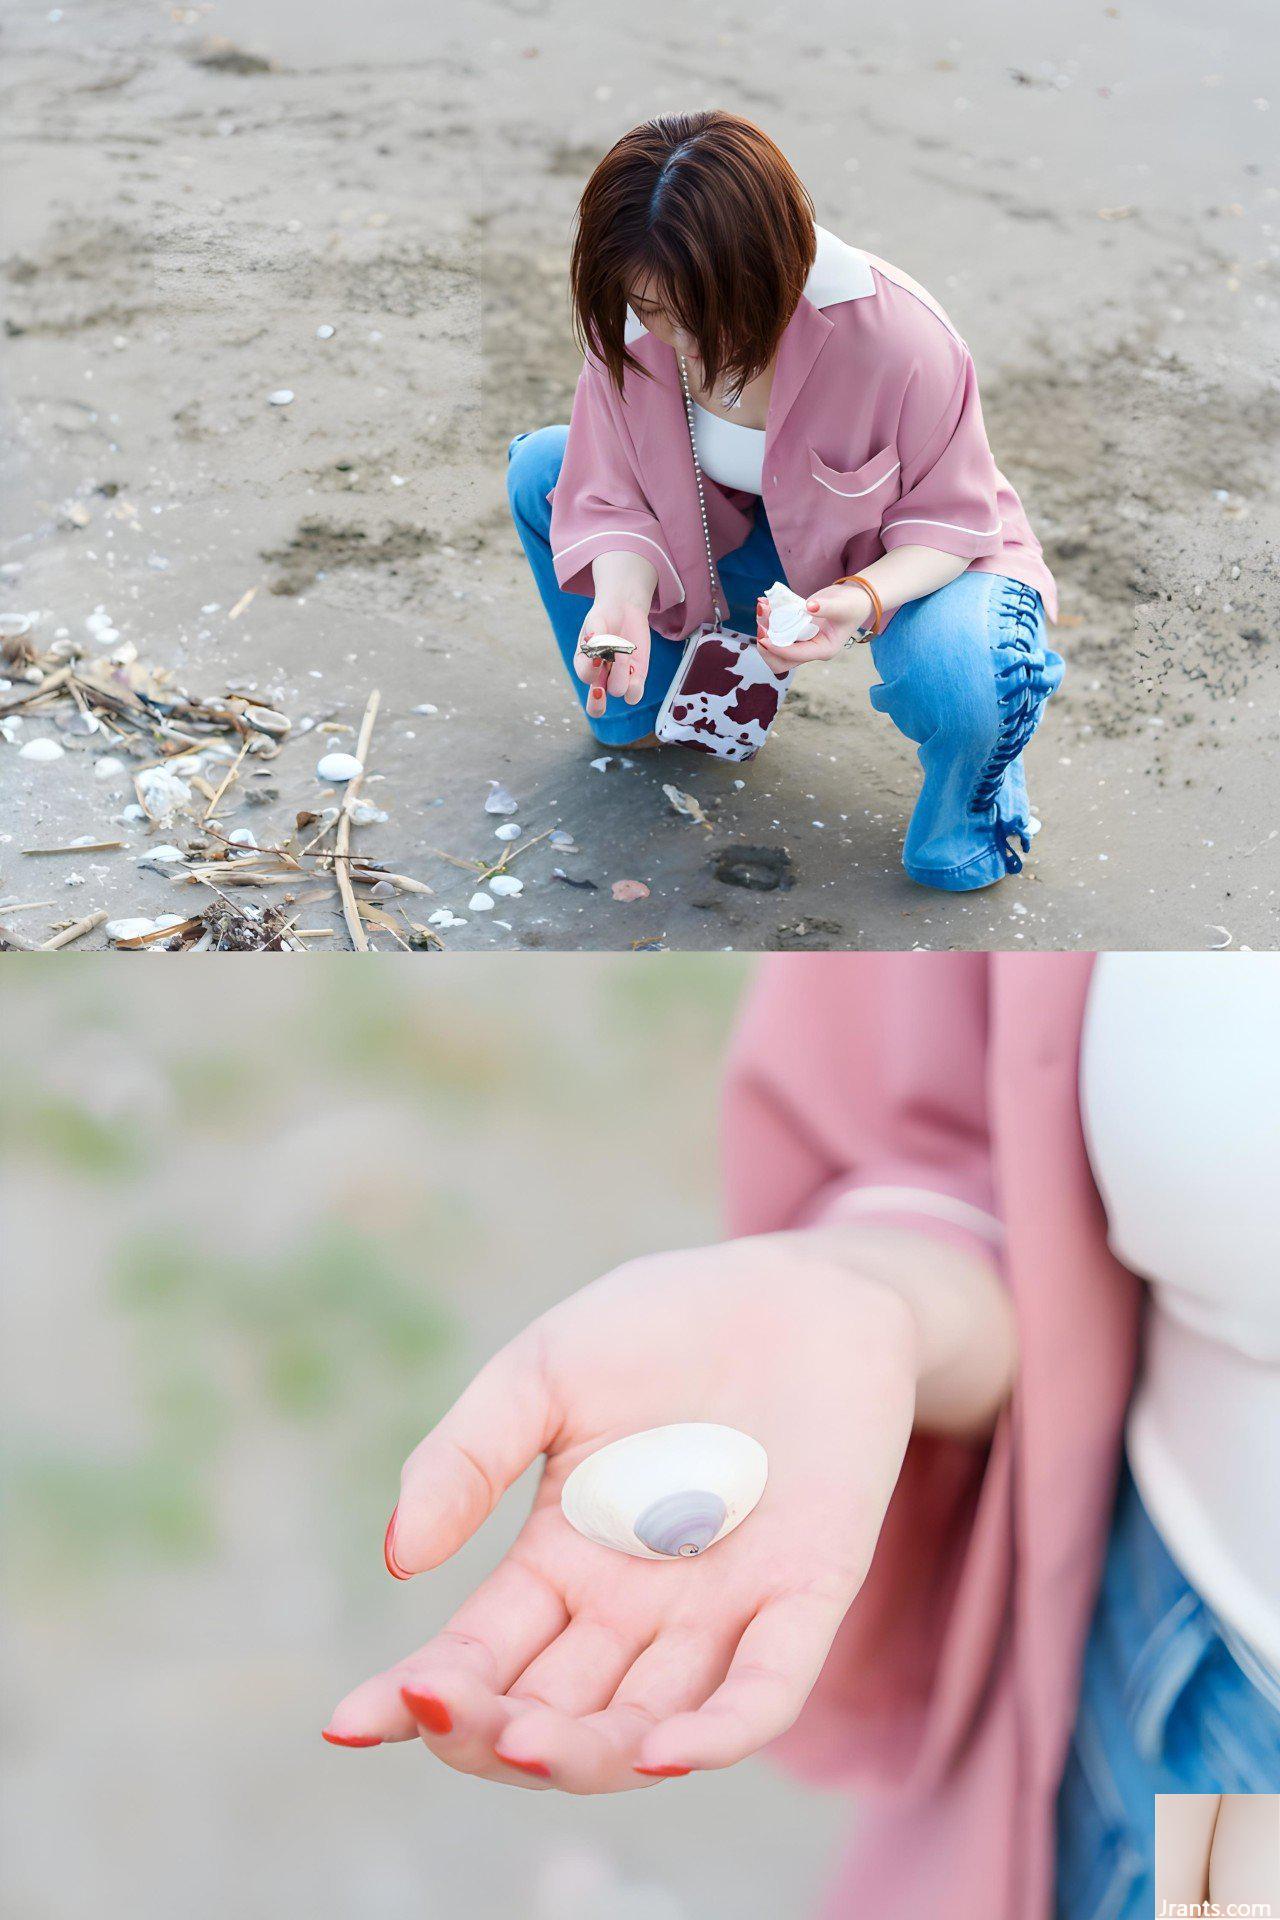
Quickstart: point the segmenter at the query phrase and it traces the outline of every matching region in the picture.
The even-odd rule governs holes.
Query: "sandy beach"
[[[178,7],[89,0],[59,9],[4,9],[6,470],[0,609],[100,656],[102,632],[201,697],[238,689],[291,721],[277,756],[248,762],[215,822],[269,847],[335,795],[315,778],[322,752],[351,749],[372,690],[381,695],[363,794],[388,820],[354,829],[359,853],[434,890],[399,894],[368,930],[372,945],[392,948],[443,908],[447,949],[1258,946],[1273,938],[1280,885],[1275,763],[1280,702],[1273,449],[1278,419],[1274,21],[1248,1],[974,9],[962,23],[933,0],[881,15],[822,4],[803,15],[714,8],[474,4],[440,27],[402,0],[320,13],[288,0]],[[1025,873],[984,894],[945,897],[910,885],[897,861],[917,773],[909,748],[866,704],[870,662],[855,655],[803,673],[774,740],[746,776],[682,753],[603,759],[576,712],[506,511],[503,455],[512,433],[567,418],[578,362],[569,329],[564,276],[573,207],[592,164],[622,130],[654,112],[715,102],[758,118],[798,165],[825,225],[905,267],[943,302],[975,353],[993,449],[1022,496],[1060,583],[1068,677],[1028,758],[1033,805],[1045,826]],[[0,746],[0,922],[36,945],[79,916],[196,913],[213,895],[136,864],[159,839],[188,853],[206,803],[162,832],[122,816],[140,758],[97,780],[104,737],[65,732],[38,708]],[[504,849],[482,804],[496,780],[518,800],[520,893],[470,912],[480,877]],[[331,875],[260,896],[289,899],[317,951],[350,944]],[[741,845],[787,851],[791,886],[759,893],[715,877]],[[706,824],[672,810],[665,785],[694,797]],[[81,855],[25,851],[115,839],[120,847]],[[65,749],[48,763],[19,757],[36,736]],[[647,898],[615,900],[618,880],[643,881]]]

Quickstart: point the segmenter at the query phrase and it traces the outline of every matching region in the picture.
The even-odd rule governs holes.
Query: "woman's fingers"
[[[360,1748],[416,1738],[418,1730],[414,1717],[400,1696],[401,1677],[394,1668],[372,1677],[354,1689],[336,1705],[321,1736],[332,1745]]]
[[[849,1600],[798,1592],[767,1603],[745,1629],[723,1683],[693,1712],[679,1713],[663,1721],[642,1743],[638,1764],[662,1772],[724,1767],[743,1759],[791,1726],[816,1681]]]
[[[608,665],[604,662],[591,662],[591,673],[586,677],[590,679],[591,683],[585,710],[591,718],[600,718],[606,710],[606,689],[608,677]]]
[[[535,1333],[531,1329],[502,1350],[482,1369],[447,1414],[410,1455],[402,1471],[400,1497],[387,1532],[384,1552],[389,1570],[401,1578],[433,1568],[451,1556],[489,1516],[505,1491],[548,1444],[556,1423],[548,1398]]]
[[[481,1694],[497,1699],[563,1629],[568,1617],[562,1598],[550,1585],[517,1561],[507,1557],[468,1598],[437,1635],[409,1657],[363,1683],[339,1703],[325,1732],[338,1744],[370,1744],[413,1737],[425,1723],[434,1722],[437,1730],[445,1733],[466,1722],[466,1702],[473,1706]],[[416,1695],[412,1706],[404,1697],[407,1688]]]
[[[632,675],[632,655],[615,655],[608,669],[606,689],[609,694],[615,697],[623,697],[628,690]]]
[[[545,1768],[549,1782],[562,1790],[580,1793],[612,1792],[636,1787],[663,1774],[640,1773],[635,1766],[641,1744],[664,1717],[700,1705],[723,1678],[733,1650],[733,1636],[676,1629],[660,1634],[629,1667],[606,1706],[579,1717],[549,1707],[536,1709],[512,1719],[501,1737],[500,1750],[511,1762]]]
[[[763,642],[757,642],[759,652],[771,669],[780,677],[785,676],[796,662],[796,656],[800,651],[799,644],[787,649],[785,653],[776,651]]]
[[[643,1648],[643,1638],[599,1620],[578,1616],[531,1661],[507,1690],[510,1699],[546,1705],[577,1717],[604,1708]]]
[[[508,1722],[521,1710],[471,1677],[454,1677],[451,1694],[452,1712],[442,1719],[437,1698],[414,1679],[404,1683],[405,1702],[417,1721],[417,1732],[431,1753],[454,1770],[485,1779],[529,1786],[549,1784],[545,1777],[509,1767],[496,1756]]]

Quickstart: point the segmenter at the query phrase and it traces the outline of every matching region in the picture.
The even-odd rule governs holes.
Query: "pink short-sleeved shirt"
[[[789,586],[806,596],[866,567],[895,546],[923,544],[965,558],[970,569],[1009,575],[1037,589],[1051,621],[1057,618],[1056,587],[1017,495],[995,464],[988,444],[972,357],[942,308],[910,276],[817,226],[815,264],[780,342],[766,426],[762,495]],[[565,590],[593,596],[592,561],[598,553],[627,548],[648,557],[658,571],[650,622],[662,636],[679,641],[713,614],[682,388],[675,354],[628,312],[627,345],[652,378],[627,370],[621,395],[591,352],[579,377],[561,473],[553,490],[550,537],[558,582]],[[704,478],[710,535],[716,560],[742,544],[751,530],[755,496]]]

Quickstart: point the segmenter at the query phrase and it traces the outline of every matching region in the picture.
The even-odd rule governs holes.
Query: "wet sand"
[[[1280,522],[1267,456],[1280,412],[1275,295],[1276,111],[1263,79],[1278,29],[1245,0],[1090,8],[989,6],[963,24],[932,2],[859,24],[846,8],[811,7],[796,45],[792,13],[481,4],[442,37],[407,3],[317,18],[294,0],[169,10],[89,0],[53,19],[7,8],[4,281],[12,461],[6,479],[0,605],[78,637],[98,606],[146,659],[201,693],[247,683],[291,715],[295,731],[262,782],[276,797],[225,813],[266,842],[321,799],[311,723],[351,728],[323,740],[348,749],[372,687],[383,695],[365,792],[391,819],[356,833],[363,852],[427,882],[458,924],[440,935],[448,949],[687,947],[1262,945],[1274,938],[1280,882],[1275,763],[1280,686],[1273,555]],[[855,655],[805,672],[766,754],[744,775],[677,752],[592,767],[599,754],[571,700],[506,511],[503,450],[514,432],[567,417],[577,367],[563,287],[572,209],[590,166],[620,130],[655,111],[716,102],[753,114],[782,142],[814,193],[821,222],[905,266],[941,299],[975,351],[995,456],[1020,490],[1060,582],[1068,677],[1028,758],[1033,805],[1045,828],[1024,874],[980,895],[942,897],[910,885],[897,860],[917,774],[911,750],[866,703],[870,663]],[[102,743],[71,738],[55,764],[33,765],[0,742],[0,902],[47,902],[11,922],[31,940],[84,913],[186,911],[208,897],[135,869],[146,829],[112,824],[132,791],[91,776]],[[499,847],[482,800],[496,778],[516,794],[529,836],[567,828],[581,852],[563,857],[542,841],[515,864],[525,892],[484,915],[467,911],[475,877],[440,856],[489,861]],[[712,860],[738,843],[788,850],[790,890],[750,893],[714,878]],[[125,849],[78,859],[25,857],[20,849],[119,833]],[[347,944],[334,892],[320,888],[306,918]],[[670,810],[666,782],[697,797],[710,832]],[[617,879],[645,881],[647,900],[615,902]]]

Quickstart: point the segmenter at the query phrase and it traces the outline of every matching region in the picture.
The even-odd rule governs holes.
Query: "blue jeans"
[[[1036,590],[1003,575],[968,571],[938,591],[904,605],[870,651],[880,680],[871,690],[871,704],[916,744],[924,781],[906,833],[903,863],[912,880],[949,891],[980,889],[1022,868],[1013,841],[1028,851],[1032,826],[1021,756],[1064,672],[1062,659],[1045,645],[1045,612]],[[559,477],[568,428],[559,424],[516,436],[508,447],[508,492],[515,525],[579,702],[584,708],[588,689],[571,671],[576,643],[590,600],[563,590],[556,580],[549,539],[551,506],[546,497]],[[747,541],[717,563],[732,626],[755,632],[755,600],[775,581],[787,578],[761,500]],[[599,741],[616,747],[650,734],[684,648],[655,633],[643,701],[632,708],[611,695],[601,717],[588,722]]]
[[[1149,1920],[1154,1910],[1153,1796],[1159,1793],[1270,1792],[1280,1791],[1280,1684],[1207,1608],[1170,1556],[1144,1507],[1126,1465],[1120,1480],[1103,1579],[1085,1654],[1078,1716],[1058,1797],[1057,1920]]]

